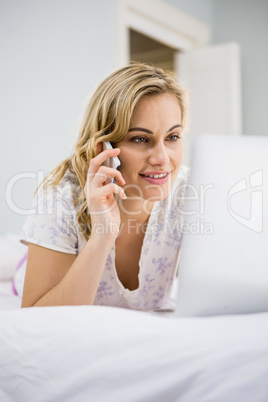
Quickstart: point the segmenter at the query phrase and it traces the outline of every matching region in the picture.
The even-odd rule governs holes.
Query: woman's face
[[[138,197],[150,201],[157,201],[166,198],[177,175],[183,158],[183,145],[182,141],[181,112],[179,104],[174,95],[166,93],[158,95],[146,95],[140,99],[135,108],[130,123],[130,127],[123,140],[115,145],[120,148],[119,158],[121,162],[121,166],[120,170],[126,182],[124,187],[127,197]]]

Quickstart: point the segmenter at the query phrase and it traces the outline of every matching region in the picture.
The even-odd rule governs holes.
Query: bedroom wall
[[[194,17],[199,19],[208,24],[211,28],[211,40],[212,44],[234,41],[240,44],[241,50],[242,78],[242,133],[248,135],[268,135],[268,73],[268,48],[267,44],[268,32],[268,0],[172,0],[164,0],[165,2],[178,8]]]
[[[201,20],[201,21],[206,23],[211,26],[213,25],[213,14],[212,1],[215,1],[213,0],[161,0],[164,2],[170,5],[175,7],[197,19]]]
[[[87,96],[92,89],[113,69],[117,67],[116,51],[116,0],[0,0],[0,40],[2,64],[0,77],[1,89],[1,118],[0,122],[1,134],[0,182],[1,234],[9,232],[19,232],[26,217],[13,211],[8,207],[4,196],[7,185],[14,181],[10,195],[13,203],[12,208],[26,209],[30,208],[32,197],[37,184],[37,171],[40,178],[61,160],[68,156],[75,138]],[[268,4],[267,0],[177,0],[161,0],[208,24],[212,31],[212,44],[234,40],[241,44],[242,52],[243,98],[243,130],[245,134],[258,134],[267,135],[267,92],[268,50],[266,42],[268,35]],[[20,173],[29,178],[18,178]]]
[[[220,0],[212,0],[213,22],[212,41],[216,43],[235,41],[239,43],[241,47],[242,69],[242,101],[243,123],[243,133],[251,135],[268,135],[268,55],[268,47],[267,43],[268,33],[268,0],[228,0],[224,1]]]
[[[86,99],[89,93],[112,69],[116,68],[116,56],[114,50],[116,31],[115,19],[116,11],[113,0],[19,0],[0,0],[0,26],[1,70],[0,79],[1,93],[0,97],[1,107],[1,151],[0,166],[1,170],[0,189],[2,195],[0,200],[1,216],[1,234],[8,232],[19,232],[26,217],[9,210],[4,197],[7,184],[14,178],[12,197],[14,205],[27,210],[31,205],[32,196],[37,184],[36,174],[39,170],[40,178],[69,154],[82,114]],[[19,178],[17,174],[22,174],[28,178]]]

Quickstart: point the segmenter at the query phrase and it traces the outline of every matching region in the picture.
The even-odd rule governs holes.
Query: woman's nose
[[[151,154],[149,159],[149,163],[152,165],[158,165],[165,166],[169,161],[169,157],[164,143],[159,143],[157,144],[151,148]]]

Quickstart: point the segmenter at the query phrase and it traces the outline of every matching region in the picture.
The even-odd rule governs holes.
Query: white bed
[[[61,401],[91,401],[140,402],[144,401],[223,402],[268,402],[268,313],[212,317],[208,318],[177,318],[170,314],[133,311],[108,307],[90,306],[74,306],[20,309],[20,297],[13,295],[11,279],[16,267],[12,265],[26,251],[16,244],[16,236],[12,236],[12,246],[11,239],[1,238],[0,250],[3,262],[9,249],[13,250],[11,261],[0,268],[0,401],[36,402]],[[3,242],[9,242],[10,248],[3,246]]]

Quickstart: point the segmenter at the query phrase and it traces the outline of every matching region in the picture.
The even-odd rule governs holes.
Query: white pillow
[[[26,252],[27,248],[22,244],[20,243],[18,234],[10,233],[0,237],[0,280],[8,280],[12,279],[15,273],[18,263]]]

